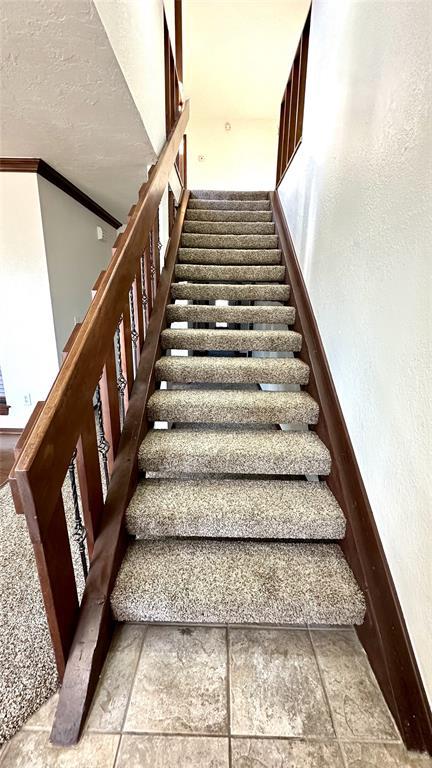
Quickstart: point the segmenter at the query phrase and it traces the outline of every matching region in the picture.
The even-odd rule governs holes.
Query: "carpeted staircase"
[[[111,598],[114,617],[120,621],[146,621],[275,624],[357,624],[363,622],[365,602],[337,542],[345,536],[345,517],[324,480],[331,470],[331,454],[313,429],[319,418],[319,405],[301,387],[308,384],[309,367],[294,355],[301,350],[302,336],[288,328],[295,320],[295,308],[288,306],[289,292],[266,192],[222,192],[200,191],[190,195],[167,316],[168,328],[161,334],[161,346],[165,353],[156,364],[156,378],[164,388],[157,389],[148,402],[148,417],[153,422],[168,422],[170,429],[152,429],[142,443],[139,456],[141,479],[127,512],[126,525],[132,538]]]

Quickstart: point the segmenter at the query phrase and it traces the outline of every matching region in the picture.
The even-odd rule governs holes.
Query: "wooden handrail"
[[[311,8],[308,13],[297,48],[283,96],[280,110],[279,133],[276,178],[276,187],[280,184],[288,168],[302,141],[303,120],[307,67],[311,13]]]
[[[70,351],[66,362],[62,367],[50,391],[36,425],[23,450],[15,470],[18,485],[25,495],[29,482],[34,489],[33,494],[34,500],[51,505],[53,501],[51,487],[58,483],[51,483],[47,486],[44,478],[52,472],[52,477],[59,481],[64,477],[73,450],[79,436],[79,422],[84,410],[84,401],[92,397],[100,376],[118,320],[122,313],[124,297],[135,276],[136,262],[142,251],[142,244],[147,240],[180,145],[189,116],[189,101],[188,101],[163,149],[156,167],[131,219],[120,246],[116,251],[85,317],[80,330]],[[52,450],[55,445],[60,452]]]
[[[61,493],[66,474],[71,477],[71,483],[80,485],[82,509],[87,527],[87,547],[89,558],[97,549],[98,529],[106,512],[106,506],[101,510],[99,489],[91,484],[91,476],[98,467],[95,445],[94,407],[101,424],[106,416],[106,425],[112,440],[104,478],[107,486],[115,466],[120,425],[124,426],[128,408],[133,398],[133,383],[138,369],[144,338],[144,329],[149,330],[152,308],[158,301],[159,266],[158,227],[158,209],[183,138],[189,115],[189,104],[187,101],[169,135],[157,163],[150,171],[148,180],[140,189],[138,202],[131,209],[125,232],[117,239],[110,264],[98,281],[92,302],[80,327],[75,328],[66,347],[67,355],[37,419],[33,424],[14,468],[12,482],[17,503],[24,511],[35,552],[43,596],[59,674],[62,679],[79,612],[74,573]],[[102,452],[108,449],[103,424],[97,435]],[[75,514],[80,512],[74,500]],[[145,305],[143,291],[147,294]]]

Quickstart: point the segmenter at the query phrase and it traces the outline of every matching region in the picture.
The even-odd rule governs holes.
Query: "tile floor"
[[[393,721],[375,681],[366,657],[352,629],[324,629],[240,628],[124,625],[116,632],[83,737],[77,747],[59,750],[48,743],[49,732],[57,699],[56,695],[42,707],[0,752],[0,768],[375,768],[426,768],[432,765],[430,758],[406,753]]]

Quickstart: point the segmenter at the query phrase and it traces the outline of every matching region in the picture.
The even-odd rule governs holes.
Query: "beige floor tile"
[[[139,663],[125,725],[125,731],[178,733],[226,734],[227,730],[226,655],[226,635],[224,629],[199,627],[154,627],[148,628]]]
[[[21,730],[13,738],[1,762],[1,768],[113,768],[120,736],[109,734],[86,733],[77,746],[63,749],[52,746],[49,742],[49,734],[42,731]]]
[[[25,729],[29,728],[35,730],[51,730],[54,717],[58,702],[58,693],[56,693],[47,700],[27,721],[23,727]]]
[[[228,768],[228,739],[221,737],[160,736],[126,735],[122,739],[116,768]]]
[[[308,632],[303,630],[267,630],[236,629],[230,631],[231,722],[233,734],[299,737],[310,736],[325,738],[335,737],[330,716]]]
[[[143,641],[147,627],[136,625],[120,625],[116,631],[111,645],[87,722],[87,727],[92,730],[105,731],[120,731],[122,727],[137,665]]]
[[[402,745],[394,744],[377,744],[357,743],[341,744],[345,756],[347,768],[430,768],[432,765],[432,759],[427,756],[416,755],[412,753],[408,753]]]
[[[399,736],[389,711],[375,679],[366,656],[354,631],[319,630],[310,632],[323,676],[337,734],[340,739],[399,740]]]
[[[268,739],[248,739],[236,738],[231,741],[232,757],[232,768],[345,768],[339,748],[336,742],[321,743],[292,740]]]

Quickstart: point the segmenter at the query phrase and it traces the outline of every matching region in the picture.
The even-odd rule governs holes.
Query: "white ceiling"
[[[3,0],[1,4],[1,152],[2,156],[41,157],[119,219],[124,219],[155,156],[143,124],[95,8],[91,0]]]
[[[298,42],[310,4],[310,0],[183,0],[184,60],[184,75],[186,94],[191,97],[191,108],[194,114],[223,117],[227,120],[242,119],[278,119],[281,99]]]

